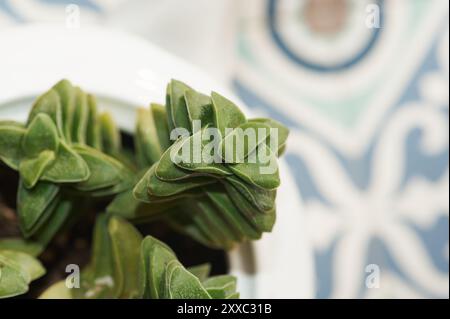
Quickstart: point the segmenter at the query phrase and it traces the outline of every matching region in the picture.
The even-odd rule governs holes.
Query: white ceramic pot
[[[66,78],[98,97],[100,108],[107,109],[112,113],[119,126],[125,131],[131,133],[135,124],[135,108],[147,105],[151,102],[164,102],[165,86],[172,77],[184,81],[199,91],[208,92],[212,90],[222,93],[239,104],[248,116],[250,115],[244,104],[223,86],[219,84],[193,66],[137,37],[125,33],[98,28],[67,29],[62,26],[29,25],[0,31],[0,119],[24,120],[34,98],[62,78]],[[282,183],[277,196],[277,222],[272,233],[265,234],[261,240],[240,247],[230,253],[231,272],[238,276],[238,284],[243,298],[312,298],[314,291],[314,278],[312,253],[307,241],[301,203],[296,186],[284,161],[280,161]]]

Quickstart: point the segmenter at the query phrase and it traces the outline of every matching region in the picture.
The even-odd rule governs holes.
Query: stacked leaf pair
[[[178,260],[174,252],[165,244],[150,236],[143,238],[139,232],[128,222],[120,218],[107,215],[100,215],[95,226],[93,248],[91,262],[81,273],[81,289],[68,289],[63,283],[58,283],[51,287],[44,293],[43,298],[51,298],[55,296],[63,296],[67,298],[88,299],[109,298],[180,299],[213,299],[238,298],[240,294],[236,293],[236,278],[228,275],[209,277],[209,265],[206,264],[186,269]]]
[[[94,97],[73,86],[67,80],[62,80],[50,90],[38,98],[32,107],[25,125],[16,122],[6,121],[0,122],[0,159],[11,168],[18,171],[20,175],[17,197],[17,208],[21,229],[25,238],[32,237],[45,246],[69,218],[79,196],[95,197],[113,195],[132,187],[133,177],[129,169],[113,157],[120,153],[120,134],[108,114],[98,114]]]
[[[110,211],[119,212],[128,218],[144,220],[162,215],[171,225],[194,238],[207,246],[227,249],[240,242],[260,238],[263,232],[270,232],[275,221],[275,204],[276,190],[280,183],[277,157],[284,150],[289,131],[286,127],[275,121],[268,119],[247,119],[238,107],[232,102],[215,92],[208,96],[198,92],[181,82],[172,79],[167,88],[166,106],[152,105],[150,110],[141,110],[139,115],[135,140],[137,155],[142,167],[149,167],[134,189],[134,197],[147,205],[126,205],[125,195],[112,204]],[[119,210],[125,206],[134,207],[134,211]],[[245,134],[252,131],[253,135]]]
[[[30,282],[41,277],[45,274],[45,270],[39,261],[33,256],[30,253],[14,249],[10,247],[7,249],[0,247],[0,298],[4,298],[16,296],[28,292]]]

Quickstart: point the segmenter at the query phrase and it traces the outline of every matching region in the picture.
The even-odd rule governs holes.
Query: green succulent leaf
[[[239,108],[232,102],[219,94],[215,92],[211,92],[211,97],[215,115],[215,127],[219,129],[222,137],[226,135],[226,129],[229,128],[233,129],[246,122],[246,118]]]
[[[33,257],[25,253],[12,250],[0,250],[0,298],[4,298],[11,297],[26,293],[28,290],[28,284],[32,281],[40,277],[45,274],[45,270],[39,261]]]
[[[230,199],[228,195],[225,191],[219,187],[215,188],[210,188],[205,192],[217,209],[219,209],[230,225],[236,232],[244,235],[248,238],[253,239],[259,239],[261,236],[261,232],[256,229],[249,221],[238,209]]]
[[[210,221],[210,214],[208,203],[201,204],[197,201],[184,200],[178,211],[168,218],[168,223],[176,230],[195,239],[196,240],[206,246],[215,248],[222,247],[231,248],[228,246],[230,242],[228,240],[224,243],[220,241],[224,239],[224,234],[221,228],[216,226],[213,222]],[[217,214],[213,207],[212,209],[212,213]],[[199,200],[204,200],[204,196],[198,199]]]
[[[26,155],[30,157],[34,157],[39,156],[40,153],[44,151],[51,151],[56,152],[59,144],[59,140],[57,128],[51,118],[46,114],[37,114],[33,119],[29,125],[26,133],[23,139],[22,147]]]
[[[114,272],[114,261],[111,238],[108,229],[109,216],[104,214],[98,216],[95,224],[93,236],[93,246],[91,256],[91,260],[88,266],[81,272],[81,285],[80,289],[73,289],[72,297],[79,299],[85,298],[90,299],[95,298],[99,299],[104,298],[117,298],[120,292],[118,289],[115,289]]]
[[[206,263],[187,268],[187,270],[197,277],[201,282],[205,281],[208,277],[211,271],[211,264],[207,263]]]
[[[155,121],[153,117],[153,113],[149,110],[145,109],[138,109],[137,114],[137,122],[136,127],[135,140],[136,154],[140,163],[139,163],[141,167],[149,167],[154,163],[158,161],[162,154],[162,148],[160,144]]]
[[[229,275],[219,275],[221,276],[216,276],[206,279],[203,283],[203,285],[209,294],[215,299],[226,299],[231,296],[232,296],[236,293],[236,289],[237,281],[236,277]]]
[[[42,180],[48,181],[56,183],[75,183],[85,181],[89,178],[90,174],[89,168],[88,166],[81,156],[76,153],[72,148],[68,146],[65,142],[61,141],[58,150],[56,157],[52,164],[43,172],[42,176]]]
[[[28,127],[34,119],[34,118],[40,114],[44,114],[48,115],[56,126],[59,135],[63,137],[63,131],[61,103],[60,98],[57,92],[53,88],[39,97],[33,105],[28,117],[27,126]]]
[[[122,178],[121,182],[109,187],[104,188],[92,191],[88,194],[93,198],[104,197],[119,194],[125,191],[129,191],[132,186],[133,179],[131,175],[130,176],[131,172],[127,170],[123,170],[121,176],[122,174]]]
[[[243,163],[240,163],[229,165],[230,170],[237,176],[246,182],[253,185],[264,189],[271,190],[276,189],[280,184],[279,171],[276,157],[272,151],[264,144],[260,144],[256,150],[249,155],[249,160]]]
[[[188,116],[191,123],[195,120],[201,121],[201,127],[205,127],[209,125],[214,125],[215,121],[212,103],[211,98],[205,95],[195,91],[191,89],[186,90],[184,96],[188,113]]]
[[[117,291],[121,292],[116,294],[121,298],[137,298],[139,295],[139,274],[140,246],[142,239],[142,237],[132,225],[114,216],[109,222],[108,229],[110,235],[114,259],[114,280]]]
[[[70,82],[70,81],[63,79],[56,84],[52,89],[59,95],[61,107],[62,120],[63,132],[66,141],[71,142],[72,128],[73,116],[75,105],[75,89]]]
[[[124,218],[128,220],[132,220],[134,223],[149,222],[159,217],[173,207],[177,205],[176,201],[159,202],[153,203],[148,203],[137,200],[134,196],[132,190],[128,190],[117,195],[107,207],[107,212],[112,215]]]
[[[12,264],[14,264],[23,271],[25,280],[28,283],[39,278],[45,274],[45,270],[39,261],[38,261],[33,257],[26,253],[12,250],[1,250],[0,255],[8,260]]]
[[[113,156],[117,156],[121,151],[121,138],[120,133],[112,117],[109,113],[105,112],[100,115],[98,119],[98,125],[100,125],[100,130],[102,139],[102,143],[103,151],[107,154]]]
[[[46,225],[53,215],[61,199],[59,195],[58,197],[51,201],[49,205],[41,214],[34,225],[29,228],[24,228],[20,223],[19,225],[21,228],[22,233],[24,237],[28,239],[36,234],[41,229]],[[50,225],[54,225],[54,223],[50,223]]]
[[[172,115],[172,111],[171,92],[171,83],[169,82],[166,87],[165,106],[166,113],[167,117],[167,126],[170,133],[175,127],[175,125],[173,121]]]
[[[119,218],[106,215],[100,215],[97,220],[94,232],[94,239],[93,250],[90,264],[82,273],[82,278],[81,289],[73,291],[73,297],[78,298],[122,298],[127,299],[140,297],[139,285],[140,259],[140,248],[142,237],[132,225],[125,221]]]
[[[225,179],[225,183],[229,183],[239,191],[245,198],[262,212],[273,210],[275,206],[276,190],[268,190],[257,187],[247,183],[238,178],[234,176],[230,176]]]
[[[235,129],[233,130],[227,135],[223,139],[220,146],[222,157],[226,163],[243,163],[248,156],[257,149],[258,145],[266,141],[270,134],[270,127],[262,123],[257,123],[247,122],[240,125]]]
[[[17,198],[17,204],[20,226],[23,232],[27,234],[32,230],[33,230],[38,222],[45,222],[52,210],[54,205],[51,204],[58,201],[57,198],[60,191],[60,186],[46,182],[39,182],[33,189],[28,189],[25,187],[23,182],[19,182],[19,186]]]
[[[164,276],[167,264],[176,259],[174,252],[165,244],[150,236],[144,238],[141,244],[141,271],[140,276],[141,280],[141,291],[144,298],[157,299],[163,298],[165,289],[165,278]]]
[[[189,137],[182,140],[179,146],[179,150],[174,157],[175,163],[180,168],[198,173],[218,175],[221,176],[232,175],[232,173],[228,167],[220,162],[222,160],[217,158],[221,155],[215,152],[212,146],[209,152],[205,149],[209,143],[214,143],[207,140],[203,140],[202,137],[206,128],[195,133]],[[205,159],[203,155],[205,155],[209,153],[208,159]],[[219,144],[217,144],[217,149],[219,148]]]
[[[192,227],[197,228],[197,232],[201,234],[203,238],[202,241],[207,243],[208,246],[219,248],[231,249],[234,245],[235,242],[240,242],[245,236],[230,222],[230,218],[221,212],[219,208],[206,197],[202,197],[194,201],[190,201],[185,205],[186,209],[189,209],[193,212],[188,215],[191,219]]]
[[[27,274],[18,266],[11,262],[5,257],[0,253],[0,298],[6,298],[15,296],[23,294],[28,291],[28,283],[26,278]]]
[[[274,152],[277,151],[272,149],[272,150],[277,156],[281,156],[283,153],[285,149],[287,140],[289,135],[289,129],[285,126],[279,122],[272,119],[262,118],[257,118],[253,119],[249,119],[250,124],[251,123],[260,123],[264,124],[268,126],[272,129],[276,129],[277,130],[278,140],[276,141],[278,146],[278,152]],[[270,146],[270,138],[268,138],[267,141],[267,146],[271,147]]]
[[[184,100],[184,95],[187,90],[190,90],[190,87],[180,81],[175,80],[171,80],[169,88],[170,92],[170,111],[174,127],[179,128],[183,128],[189,131],[191,130],[191,124],[189,120],[189,117],[185,99]]]
[[[150,172],[147,176],[147,190],[149,193],[151,195],[160,197],[171,196],[184,192],[191,189],[213,183],[216,181],[209,177],[205,177],[201,176],[183,180],[169,182],[163,181],[158,178],[155,173],[156,166],[154,165],[150,168]]]
[[[258,207],[252,203],[230,183],[225,182],[227,183],[223,183],[230,198],[238,209],[259,231],[264,232],[270,232],[274,225],[276,219],[275,208],[267,210],[262,210]],[[274,204],[269,198],[269,206],[273,206]]]
[[[203,229],[204,222],[198,220],[201,218],[194,219],[192,216],[192,212],[187,212],[184,208],[185,203],[183,203],[183,206],[180,206],[180,211],[172,213],[171,215],[166,217],[166,222],[175,230],[188,236],[189,236],[198,242],[208,247],[218,248],[215,240],[209,237],[209,236]],[[228,245],[228,241],[225,243],[221,243],[220,248],[225,249],[229,249]],[[195,215],[199,214],[197,211]]]
[[[39,227],[35,227],[33,233],[33,240],[37,242],[41,247],[46,247],[71,216],[72,211],[74,206],[71,200],[63,199],[51,203],[51,207],[47,209],[51,214],[49,218],[46,218],[46,222],[38,223]]]
[[[169,128],[167,122],[167,114],[165,108],[161,104],[151,103],[151,110],[153,117],[160,146],[163,152],[170,147],[171,142],[170,139],[170,133]]]
[[[25,187],[30,188],[34,187],[43,174],[45,170],[52,164],[55,159],[55,153],[49,150],[45,150],[40,153],[37,157],[33,158],[25,159],[20,162],[19,169],[20,174],[24,183]]]
[[[88,192],[112,186],[119,183],[124,179],[122,174],[126,168],[121,163],[97,150],[84,145],[75,145],[74,149],[78,155],[80,155],[87,165],[90,172],[89,178],[85,181],[78,183],[74,186],[77,190]]]
[[[166,291],[167,289],[166,297],[172,299],[212,299],[206,290],[202,285],[199,279],[187,270],[176,260],[173,260],[167,264],[166,269]]]
[[[13,169],[18,170],[19,164],[22,157],[22,149],[21,147],[23,138],[26,133],[26,129],[22,126],[17,123],[9,122],[0,122],[0,160]]]
[[[32,241],[28,241],[21,238],[3,238],[5,239],[0,239],[0,251],[3,250],[11,250],[25,253],[34,257],[38,256],[42,251],[43,249],[42,245],[36,242]]]
[[[156,176],[160,179],[164,181],[175,181],[200,175],[202,175],[201,173],[197,173],[187,170],[181,168],[175,164],[171,157],[171,153],[177,154],[183,145],[183,140],[179,139],[168,149],[163,153],[160,159],[156,165],[155,172]]]
[[[88,128],[89,112],[88,99],[87,94],[80,89],[81,88],[75,87],[75,106],[73,114],[72,124],[72,128],[71,141],[74,143],[86,144],[87,126]]]
[[[135,186],[133,190],[133,196],[138,200],[144,202],[149,203],[153,200],[152,199],[147,189],[148,181],[153,173],[151,170],[148,170],[138,182]]]
[[[97,104],[96,100],[94,96],[88,93],[87,98],[88,112],[88,116],[86,132],[86,143],[90,146],[99,150],[102,150],[102,144],[101,127],[98,123]]]
[[[66,283],[64,280],[56,283],[51,286],[44,291],[39,297],[39,299],[72,299],[71,289],[67,287]]]

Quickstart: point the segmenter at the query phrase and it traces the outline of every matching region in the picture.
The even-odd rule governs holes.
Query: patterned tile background
[[[272,116],[290,126],[292,133],[286,158],[297,180],[298,192],[302,196],[315,255],[317,281],[314,296],[322,298],[423,297],[449,297],[449,291],[449,50],[449,9],[447,0],[248,0],[244,1],[111,0],[0,0],[0,28],[24,23],[39,22],[65,23],[67,4],[77,3],[80,7],[82,25],[92,23],[124,29],[141,35],[207,70],[213,75],[226,82],[258,113]],[[373,276],[379,270],[379,289],[372,289]],[[380,23],[380,28],[368,28],[366,21]]]

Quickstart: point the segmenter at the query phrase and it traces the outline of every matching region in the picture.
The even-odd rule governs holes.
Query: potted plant
[[[132,137],[122,134],[109,114],[97,112],[96,98],[66,80],[62,80],[35,101],[25,123],[0,121],[0,151],[2,184],[17,185],[17,194],[9,191],[0,207],[1,234],[5,237],[0,239],[0,296],[7,297],[26,293],[31,282],[44,275],[45,269],[37,257],[55,254],[56,247],[70,248],[77,243],[69,242],[67,237],[82,241],[77,257],[84,266],[79,277],[72,277],[73,287],[66,281],[43,281],[52,284],[41,296],[45,297],[96,298],[236,298],[236,277],[225,274],[210,277],[210,264],[184,266],[177,257],[178,251],[193,249],[188,255],[218,256],[204,253],[202,246],[225,251],[240,243],[259,239],[263,232],[270,232],[275,222],[275,196],[280,182],[276,156],[283,152],[288,133],[284,126],[271,119],[248,119],[234,103],[217,93],[205,95],[174,79],[167,85],[165,105],[152,104],[150,108],[138,110],[136,130]],[[161,240],[176,238],[177,253]],[[224,270],[224,263],[216,261],[219,257],[208,260],[215,268]],[[243,132],[255,132],[254,143]],[[17,198],[16,205],[12,204],[11,196]]]

